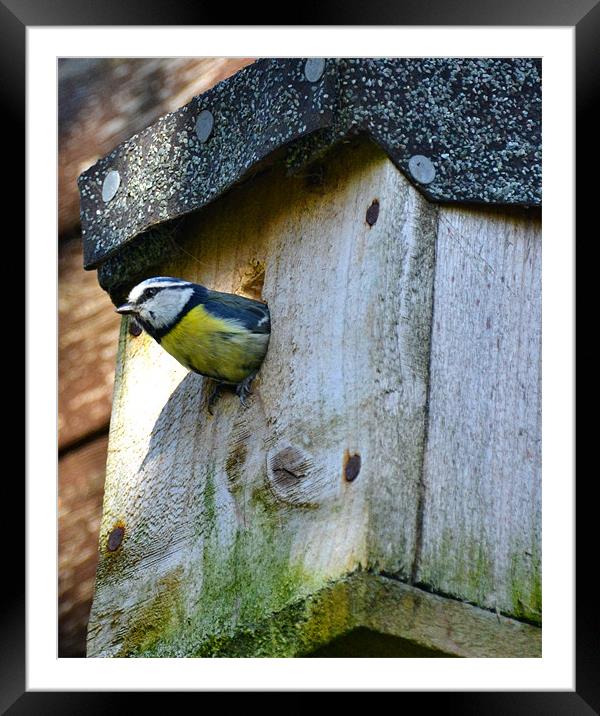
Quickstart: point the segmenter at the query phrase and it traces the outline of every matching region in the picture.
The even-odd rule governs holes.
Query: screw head
[[[367,224],[371,227],[376,223],[379,215],[379,211],[380,207],[379,202],[376,198],[368,208],[366,214],[366,220]]]
[[[436,171],[430,159],[422,155],[414,155],[409,160],[408,166],[412,176],[418,182],[422,184],[429,184],[435,179]]]
[[[120,546],[122,542],[124,535],[125,531],[124,526],[118,525],[111,531],[108,537],[107,544],[107,549],[112,552],[117,550]]]
[[[212,113],[208,110],[201,111],[196,120],[195,128],[196,134],[201,143],[205,143],[211,135],[214,127],[214,118]]]
[[[358,453],[351,455],[346,452],[344,462],[344,477],[347,482],[351,482],[354,481],[360,472],[361,466],[361,457]]]
[[[132,317],[130,317],[129,328],[128,326],[129,334],[134,337],[141,335],[143,329],[137,321]]]
[[[322,76],[324,72],[326,64],[326,60],[323,58],[310,58],[305,62],[304,73],[307,80],[312,83],[317,82]]]
[[[105,203],[107,203],[113,199],[119,188],[121,180],[119,172],[116,170],[110,170],[105,177],[102,188],[102,198]]]

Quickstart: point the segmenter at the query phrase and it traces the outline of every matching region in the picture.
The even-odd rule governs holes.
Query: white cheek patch
[[[152,325],[158,328],[162,328],[172,324],[191,297],[193,293],[193,288],[174,288],[174,284],[169,284],[169,288],[165,288],[153,297],[145,301],[140,308],[140,316]]]

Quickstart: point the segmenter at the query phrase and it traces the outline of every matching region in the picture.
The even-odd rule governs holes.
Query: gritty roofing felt
[[[284,147],[289,171],[296,171],[351,134],[368,133],[412,183],[432,201],[536,206],[541,204],[541,61],[528,58],[402,58],[398,59],[343,59],[339,60],[267,59],[254,63],[121,144],[80,176],[81,216],[85,268],[95,268],[117,253],[123,246],[152,227],[188,213],[215,200],[273,152]]]

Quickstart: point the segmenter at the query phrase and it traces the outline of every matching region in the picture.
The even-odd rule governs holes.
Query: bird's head
[[[192,298],[201,287],[181,279],[166,277],[154,277],[143,281],[131,289],[126,302],[117,308],[116,312],[123,314],[132,314],[151,335],[168,331],[177,321]]]

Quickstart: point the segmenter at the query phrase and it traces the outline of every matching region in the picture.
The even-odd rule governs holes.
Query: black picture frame
[[[576,35],[576,128],[580,141],[576,150],[578,194],[575,207],[579,226],[588,225],[584,216],[595,203],[592,196],[598,181],[588,182],[585,173],[590,164],[590,144],[586,138],[595,137],[598,121],[593,111],[600,83],[597,51],[600,34],[600,0],[509,0],[499,4],[496,0],[407,0],[401,4],[383,0],[344,3],[343,9],[336,3],[323,0],[315,7],[303,4],[287,9],[288,17],[274,19],[272,11],[249,4],[235,10],[237,25],[431,25],[574,26]],[[204,2],[189,3],[184,0],[143,0],[88,2],[81,0],[3,0],[0,4],[0,93],[6,137],[25,137],[25,34],[27,26],[122,25],[220,25],[227,9]],[[586,549],[595,544],[594,521],[583,518],[582,505],[596,505],[591,492],[594,479],[582,481],[578,486],[576,613],[576,692],[429,692],[417,694],[419,708],[434,706],[434,698],[445,711],[466,714],[589,714],[600,713],[600,644],[593,587],[590,583],[590,565],[597,560],[586,559]],[[130,711],[140,697],[140,693],[82,692],[26,692],[25,677],[25,549],[23,515],[13,504],[5,513],[3,558],[14,557],[14,566],[3,566],[10,578],[3,579],[0,645],[0,712],[12,714],[87,714]],[[16,159],[4,200],[12,209],[25,204]],[[18,500],[20,486],[15,476],[14,481]],[[156,706],[162,695],[152,694]],[[401,696],[403,702],[414,694],[406,693]],[[25,500],[25,490],[21,487],[20,499]],[[20,246],[17,236],[13,246]]]

